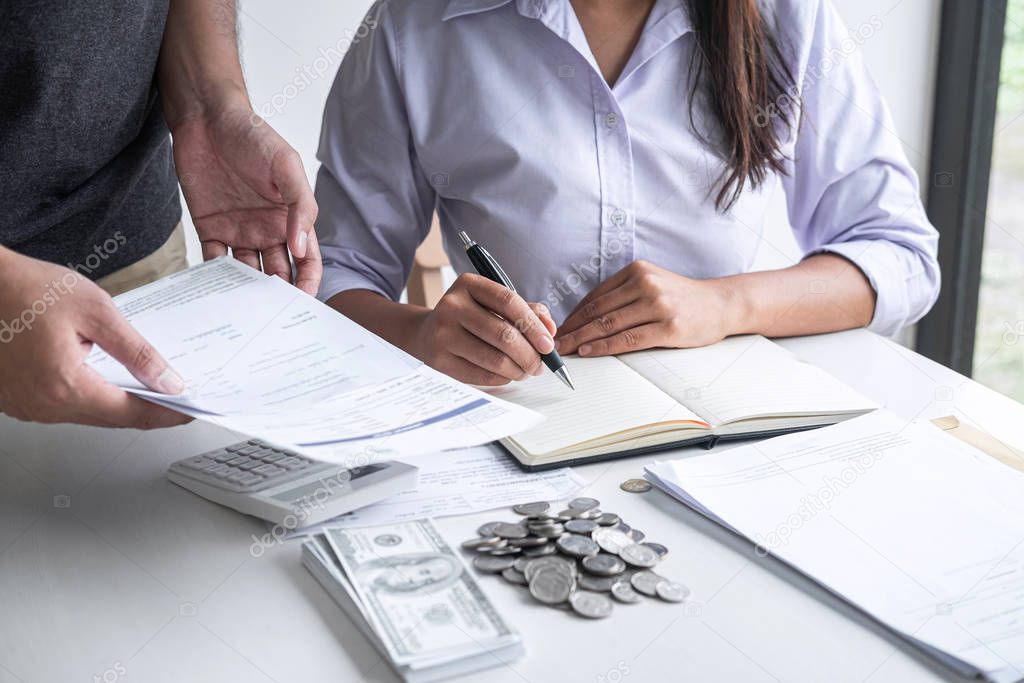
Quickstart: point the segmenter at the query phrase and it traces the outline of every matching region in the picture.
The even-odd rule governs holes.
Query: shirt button
[[[605,124],[607,128],[611,129],[617,126],[619,121],[618,116],[614,113],[608,113],[605,118]]]
[[[611,219],[614,224],[620,226],[625,224],[627,216],[625,212],[619,209],[617,209],[611,213]]]

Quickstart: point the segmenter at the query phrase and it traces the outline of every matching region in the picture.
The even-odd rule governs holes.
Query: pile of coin
[[[652,570],[669,551],[664,545],[646,541],[643,532],[628,525],[615,513],[601,511],[597,499],[582,497],[571,500],[563,511],[553,513],[549,502],[533,502],[516,505],[512,508],[522,518],[515,522],[488,522],[478,529],[479,537],[464,541],[462,548],[477,553],[473,566],[483,573],[499,574],[509,583],[526,587],[536,601],[555,607],[568,607],[579,615],[590,618],[603,618],[612,614],[613,600],[624,603],[637,603],[647,596],[669,602],[683,602],[691,592],[683,585],[666,579]]]

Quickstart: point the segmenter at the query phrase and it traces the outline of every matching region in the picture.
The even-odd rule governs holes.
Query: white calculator
[[[414,487],[417,480],[417,468],[398,462],[384,461],[351,468],[315,461],[255,439],[211,451],[172,463],[167,474],[169,480],[205,498],[241,512],[293,529],[305,527],[324,521]]]

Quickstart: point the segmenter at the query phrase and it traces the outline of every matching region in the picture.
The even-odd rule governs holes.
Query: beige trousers
[[[165,243],[156,251],[133,264],[99,279],[95,282],[112,296],[117,295],[187,268],[187,259],[183,224],[179,223]]]

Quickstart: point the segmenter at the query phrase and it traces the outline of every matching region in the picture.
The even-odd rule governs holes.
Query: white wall
[[[935,71],[937,59],[940,7],[940,0],[832,0],[850,31],[869,36],[858,48],[888,104],[895,120],[895,130],[902,142],[909,161],[925,186],[927,181]],[[755,270],[783,267],[797,260],[801,254],[791,234],[786,215],[784,198],[780,192],[774,197],[766,219],[762,245],[754,265]],[[861,26],[867,30],[857,32]]]
[[[241,0],[240,35],[244,67],[252,99],[258,110],[271,106],[270,122],[302,155],[311,183],[318,169],[315,155],[323,103],[339,62],[336,54],[342,51],[370,5],[370,0],[305,0],[288,4],[275,0]],[[940,4],[939,0],[833,0],[851,30],[863,24],[882,26],[860,48],[891,108],[910,161],[926,184],[938,32]],[[764,268],[784,266],[799,256],[786,221],[783,197],[778,194],[766,223],[765,242],[772,246],[761,250],[755,267]],[[198,246],[193,239],[191,253],[198,259]]]

